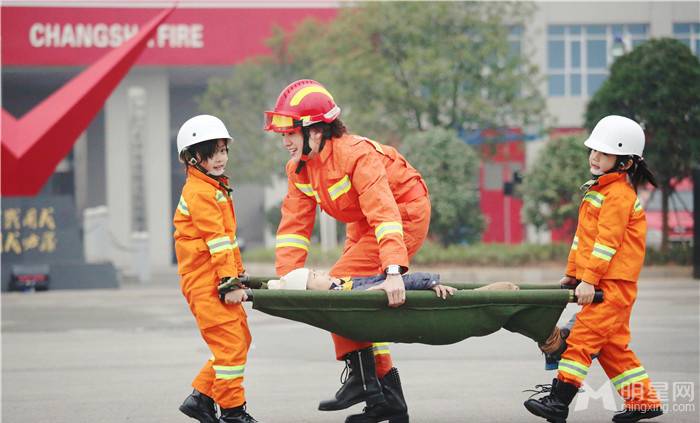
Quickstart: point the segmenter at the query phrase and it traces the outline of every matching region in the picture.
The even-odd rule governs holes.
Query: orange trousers
[[[637,357],[628,345],[631,339],[629,323],[633,304],[636,299],[637,287],[636,281],[600,280],[598,287],[604,291],[604,299],[602,303],[585,305],[577,315],[570,334],[566,341],[568,346],[561,359],[558,370],[558,379],[581,387],[592,361],[591,356],[597,353],[599,361],[609,379],[624,400],[627,409],[659,408],[661,404],[646,372]]]
[[[241,304],[222,304],[218,298],[216,273],[207,264],[201,268],[182,276],[181,283],[182,291],[195,318],[202,337],[212,353],[212,358],[206,362],[192,383],[193,388],[210,397],[223,408],[233,408],[246,403],[243,382],[247,355],[251,342],[251,335],[248,327],[246,312]]]
[[[374,231],[365,221],[351,223],[347,225],[347,236],[343,254],[331,269],[330,274],[337,277],[354,276],[371,276],[383,273],[379,254],[379,250]],[[402,219],[404,241],[408,252],[409,259],[415,255],[424,243],[429,229],[431,206],[428,196],[423,196],[409,202],[398,204]],[[332,333],[337,360],[342,360],[350,352],[373,346],[377,375],[382,378],[393,366],[388,344],[382,343],[359,342]]]

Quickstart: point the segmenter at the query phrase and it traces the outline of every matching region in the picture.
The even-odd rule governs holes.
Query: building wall
[[[562,129],[572,130],[583,126],[585,109],[591,95],[582,89],[579,95],[571,95],[571,85],[566,86],[565,95],[550,95],[549,76],[555,73],[550,65],[549,41],[558,40],[569,40],[571,28],[580,25],[582,33],[579,39],[582,43],[579,57],[581,61],[579,69],[586,67],[587,53],[583,48],[588,39],[586,25],[604,25],[605,34],[598,37],[601,41],[605,38],[606,63],[604,68],[594,70],[606,76],[613,59],[612,52],[615,30],[621,30],[627,51],[642,38],[680,37],[674,24],[685,23],[696,23],[688,36],[688,43],[696,55],[700,54],[700,8],[700,2],[688,1],[686,2],[537,2],[537,10],[531,22],[525,28],[526,37],[530,39],[530,44],[525,47],[540,70],[543,78],[540,88],[546,99],[547,111],[554,120],[554,132],[558,132]],[[534,242],[548,242],[552,240],[568,239],[569,235],[559,231],[552,235],[549,231],[537,232],[531,227],[527,227],[527,240]],[[539,152],[550,138],[546,137],[530,143],[526,146],[526,167],[530,167]],[[566,43],[566,74],[576,73],[570,66],[572,49],[570,43]],[[645,35],[629,34],[629,25],[641,25],[646,27]],[[549,34],[551,25],[564,26],[566,35]]]
[[[673,36],[673,24],[681,22],[700,22],[700,2],[540,2],[532,23],[525,28],[528,36],[532,37],[535,53],[532,57],[545,76],[548,74],[548,25],[583,25],[644,24],[648,25],[648,38],[669,37]],[[547,96],[547,108],[556,120],[555,127],[580,127],[583,122],[583,116],[589,96],[584,94],[579,96],[549,96],[548,91],[548,83],[546,77],[541,85],[542,92]]]

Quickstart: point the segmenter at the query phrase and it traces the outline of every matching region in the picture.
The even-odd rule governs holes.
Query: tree
[[[531,61],[526,40],[516,45],[508,34],[520,32],[532,14],[533,6],[527,3],[481,2],[435,2],[425,3],[361,2],[341,9],[333,21],[325,23],[309,19],[288,34],[279,29],[268,41],[272,55],[237,67],[229,79],[212,81],[202,101],[203,108],[228,116],[227,122],[240,126],[237,133],[248,153],[265,157],[251,157],[240,164],[240,172],[252,162],[255,168],[244,176],[265,181],[266,175],[260,173],[282,170],[283,158],[268,150],[256,150],[265,137],[259,129],[262,125],[262,111],[273,107],[277,94],[287,83],[300,78],[316,79],[327,87],[343,110],[341,117],[351,131],[389,144],[400,145],[404,139],[413,136],[422,141],[421,150],[414,150],[412,160],[432,166],[444,163],[459,168],[455,157],[446,157],[441,142],[463,155],[472,170],[477,168],[476,156],[467,145],[453,145],[446,138],[457,140],[456,134],[487,129],[540,126],[544,118],[544,101],[538,89],[540,81],[536,67]],[[458,180],[450,173],[436,170],[429,175],[435,216],[439,219],[432,227],[441,232],[442,242],[477,240],[484,223],[480,219],[474,174],[464,171]],[[447,132],[431,132],[432,128],[445,128]],[[464,187],[465,192],[454,193],[455,187]],[[463,230],[450,224],[467,224]],[[416,165],[424,175],[428,168]],[[461,210],[454,209],[455,204],[468,208]],[[451,195],[441,195],[443,188]]]
[[[293,60],[297,67],[295,71],[326,84],[344,109],[343,118],[351,128],[361,128],[364,134],[392,143],[398,143],[402,137],[412,131],[440,127],[461,131],[528,125],[542,121],[544,102],[537,88],[539,81],[536,68],[525,54],[520,54],[520,47],[514,50],[508,39],[509,31],[521,29],[533,10],[531,5],[519,3],[481,2],[452,2],[414,3],[370,2],[342,9],[337,18],[329,23],[307,22],[286,39],[279,37],[278,42],[287,43],[284,57]]]
[[[430,233],[438,237],[443,244],[478,241],[485,224],[480,210],[477,179],[479,164],[478,156],[474,150],[457,137],[454,131],[441,128],[435,128],[424,132],[417,132],[406,138],[402,150],[409,161],[423,176],[428,186],[433,207],[430,226]]]
[[[583,145],[583,140],[579,137],[565,137],[551,140],[540,151],[529,170],[525,175],[521,189],[524,205],[524,214],[527,221],[539,229],[546,228],[560,227],[568,221],[573,221],[577,219],[578,207],[581,201],[581,192],[577,189],[590,178],[588,162],[588,151]]]
[[[664,38],[647,41],[630,52],[617,59],[611,68],[610,76],[588,104],[585,119],[587,128],[592,129],[601,118],[610,114],[622,115],[635,120],[643,126],[646,134],[645,159],[656,174],[662,197],[662,250],[666,250],[668,243],[668,205],[674,182],[690,176],[692,166],[697,157],[700,140],[700,62],[687,46],[675,39]]]
[[[208,81],[207,91],[199,98],[200,112],[214,115],[224,120],[234,140],[230,147],[231,159],[228,166],[227,172],[235,183],[250,182],[265,184],[276,174],[283,175],[286,152],[280,145],[280,137],[263,131],[264,119],[263,111],[268,109],[284,85],[276,67],[266,58],[259,58],[242,63],[237,66],[229,78],[213,78]]]

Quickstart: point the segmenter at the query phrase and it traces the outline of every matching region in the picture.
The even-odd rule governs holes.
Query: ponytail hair
[[[632,160],[632,165],[627,170],[632,184],[636,191],[638,187],[647,183],[648,183],[655,187],[658,187],[654,173],[649,168],[645,160],[641,157],[634,155],[629,155],[627,156],[618,156],[618,158],[616,166],[623,167],[628,161]]]

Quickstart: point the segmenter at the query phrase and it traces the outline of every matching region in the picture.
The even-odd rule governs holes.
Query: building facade
[[[134,233],[148,233],[147,248],[153,269],[173,267],[171,218],[183,180],[182,165],[175,160],[175,137],[180,124],[197,112],[196,97],[205,90],[208,77],[228,75],[241,60],[268,52],[265,43],[276,25],[289,29],[308,16],[327,21],[336,15],[338,2],[277,2],[181,2],[155,33],[144,52],[99,110],[68,156],[56,168],[39,195],[72,195],[79,220],[85,210],[106,206],[109,237],[109,259],[125,272],[133,271]],[[586,103],[607,76],[617,51],[630,49],[652,37],[674,37],[686,43],[696,54],[700,54],[700,4],[696,2],[539,2],[532,20],[524,27],[511,32],[512,47],[530,56],[540,69],[547,110],[555,118],[555,132],[572,132],[581,128]],[[164,4],[92,2],[15,2],[3,2],[2,11],[2,104],[4,112],[18,119],[107,53],[137,33],[146,22],[164,8]],[[525,170],[547,140],[538,138],[519,130],[480,169],[482,209],[490,222],[483,239],[488,242],[548,241],[552,236],[527,230],[520,217],[521,201],[506,192],[516,173]],[[237,203],[242,237],[252,244],[262,244],[265,238],[264,209],[281,194],[272,194],[255,185],[237,188],[248,201]]]

